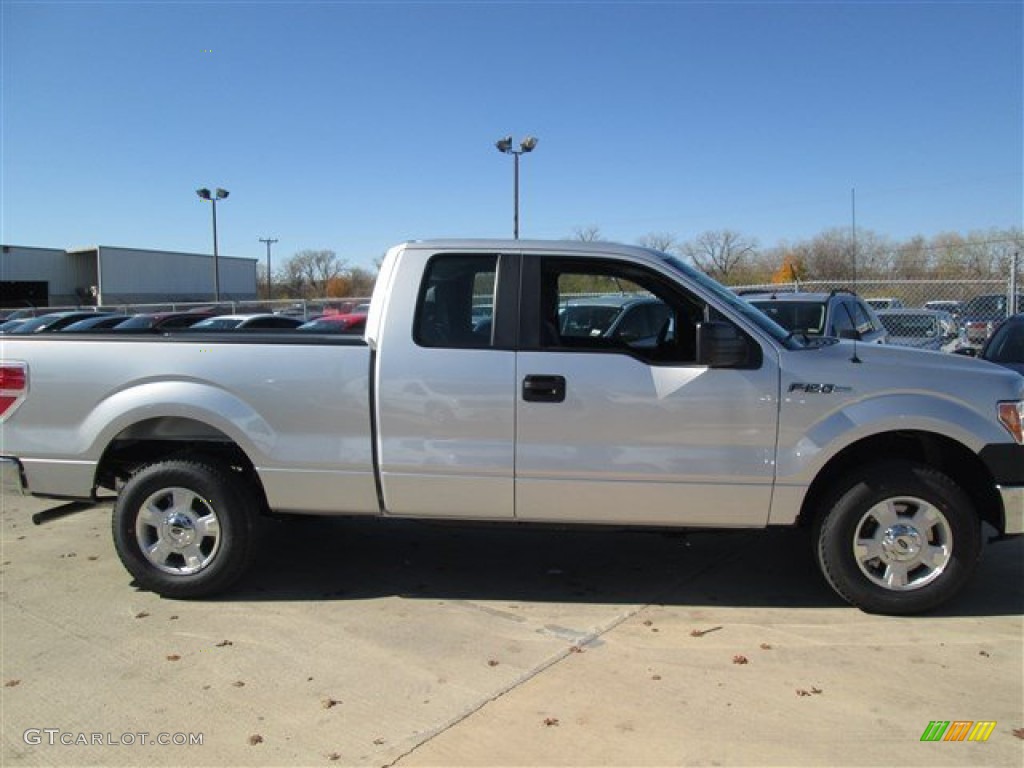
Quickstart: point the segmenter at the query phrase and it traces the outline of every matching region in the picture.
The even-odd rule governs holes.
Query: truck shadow
[[[828,586],[815,565],[808,532],[788,529],[680,534],[620,530],[480,525],[472,526],[425,522],[306,518],[271,523],[249,575],[223,599],[235,601],[356,600],[395,596],[412,599],[530,601],[540,602],[801,608],[835,608],[847,605]],[[1024,614],[1024,542],[1023,538],[986,547],[974,579],[957,598],[932,616],[991,616]]]

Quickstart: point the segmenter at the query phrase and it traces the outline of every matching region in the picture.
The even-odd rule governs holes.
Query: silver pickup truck
[[[981,549],[983,522],[1002,536],[1024,533],[1024,376],[965,357],[789,334],[742,299],[672,256],[640,248],[588,243],[508,241],[409,242],[391,249],[382,264],[363,339],[300,333],[173,333],[161,336],[6,337],[0,350],[3,492],[88,500],[109,489],[117,493],[112,526],[117,553],[138,584],[168,597],[203,597],[229,588],[252,559],[260,516],[306,514],[670,528],[809,527],[822,574],[843,598],[867,611],[896,614],[926,611],[951,597],[972,574]]]

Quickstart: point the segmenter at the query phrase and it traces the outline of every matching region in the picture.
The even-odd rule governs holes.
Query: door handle
[[[566,394],[566,380],[563,376],[551,375],[527,375],[523,382],[522,392],[523,400],[529,402],[542,402],[557,403],[564,402]]]

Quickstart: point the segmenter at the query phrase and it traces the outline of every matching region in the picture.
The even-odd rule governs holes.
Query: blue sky
[[[217,207],[221,254],[264,257],[260,237],[275,237],[274,262],[304,248],[330,248],[353,264],[368,265],[390,245],[409,238],[512,235],[512,159],[493,148],[500,136],[538,136],[537,150],[522,159],[521,236],[561,239],[579,228],[598,227],[606,239],[632,242],[654,231],[686,240],[708,229],[733,228],[769,247],[851,224],[851,190],[856,189],[857,226],[894,238],[1022,226],[1024,199],[1024,3],[1004,2],[28,2],[3,0],[0,12],[2,115],[0,241],[58,248],[98,244],[208,253],[211,247],[210,210],[193,192],[200,186],[227,188],[231,197]]]

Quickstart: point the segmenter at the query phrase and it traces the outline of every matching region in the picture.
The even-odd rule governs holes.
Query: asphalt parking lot
[[[2,765],[366,765],[370,766],[645,765],[1022,765],[1024,754],[1024,540],[991,545],[968,591],[937,615],[898,619],[866,615],[838,601],[818,575],[800,531],[709,533],[684,537],[642,533],[510,529],[322,519],[274,525],[250,577],[222,600],[170,601],[133,588],[110,543],[108,506],[91,507],[33,524],[32,515],[60,506],[54,502],[2,497]],[[921,741],[931,721],[995,721],[987,742]]]

